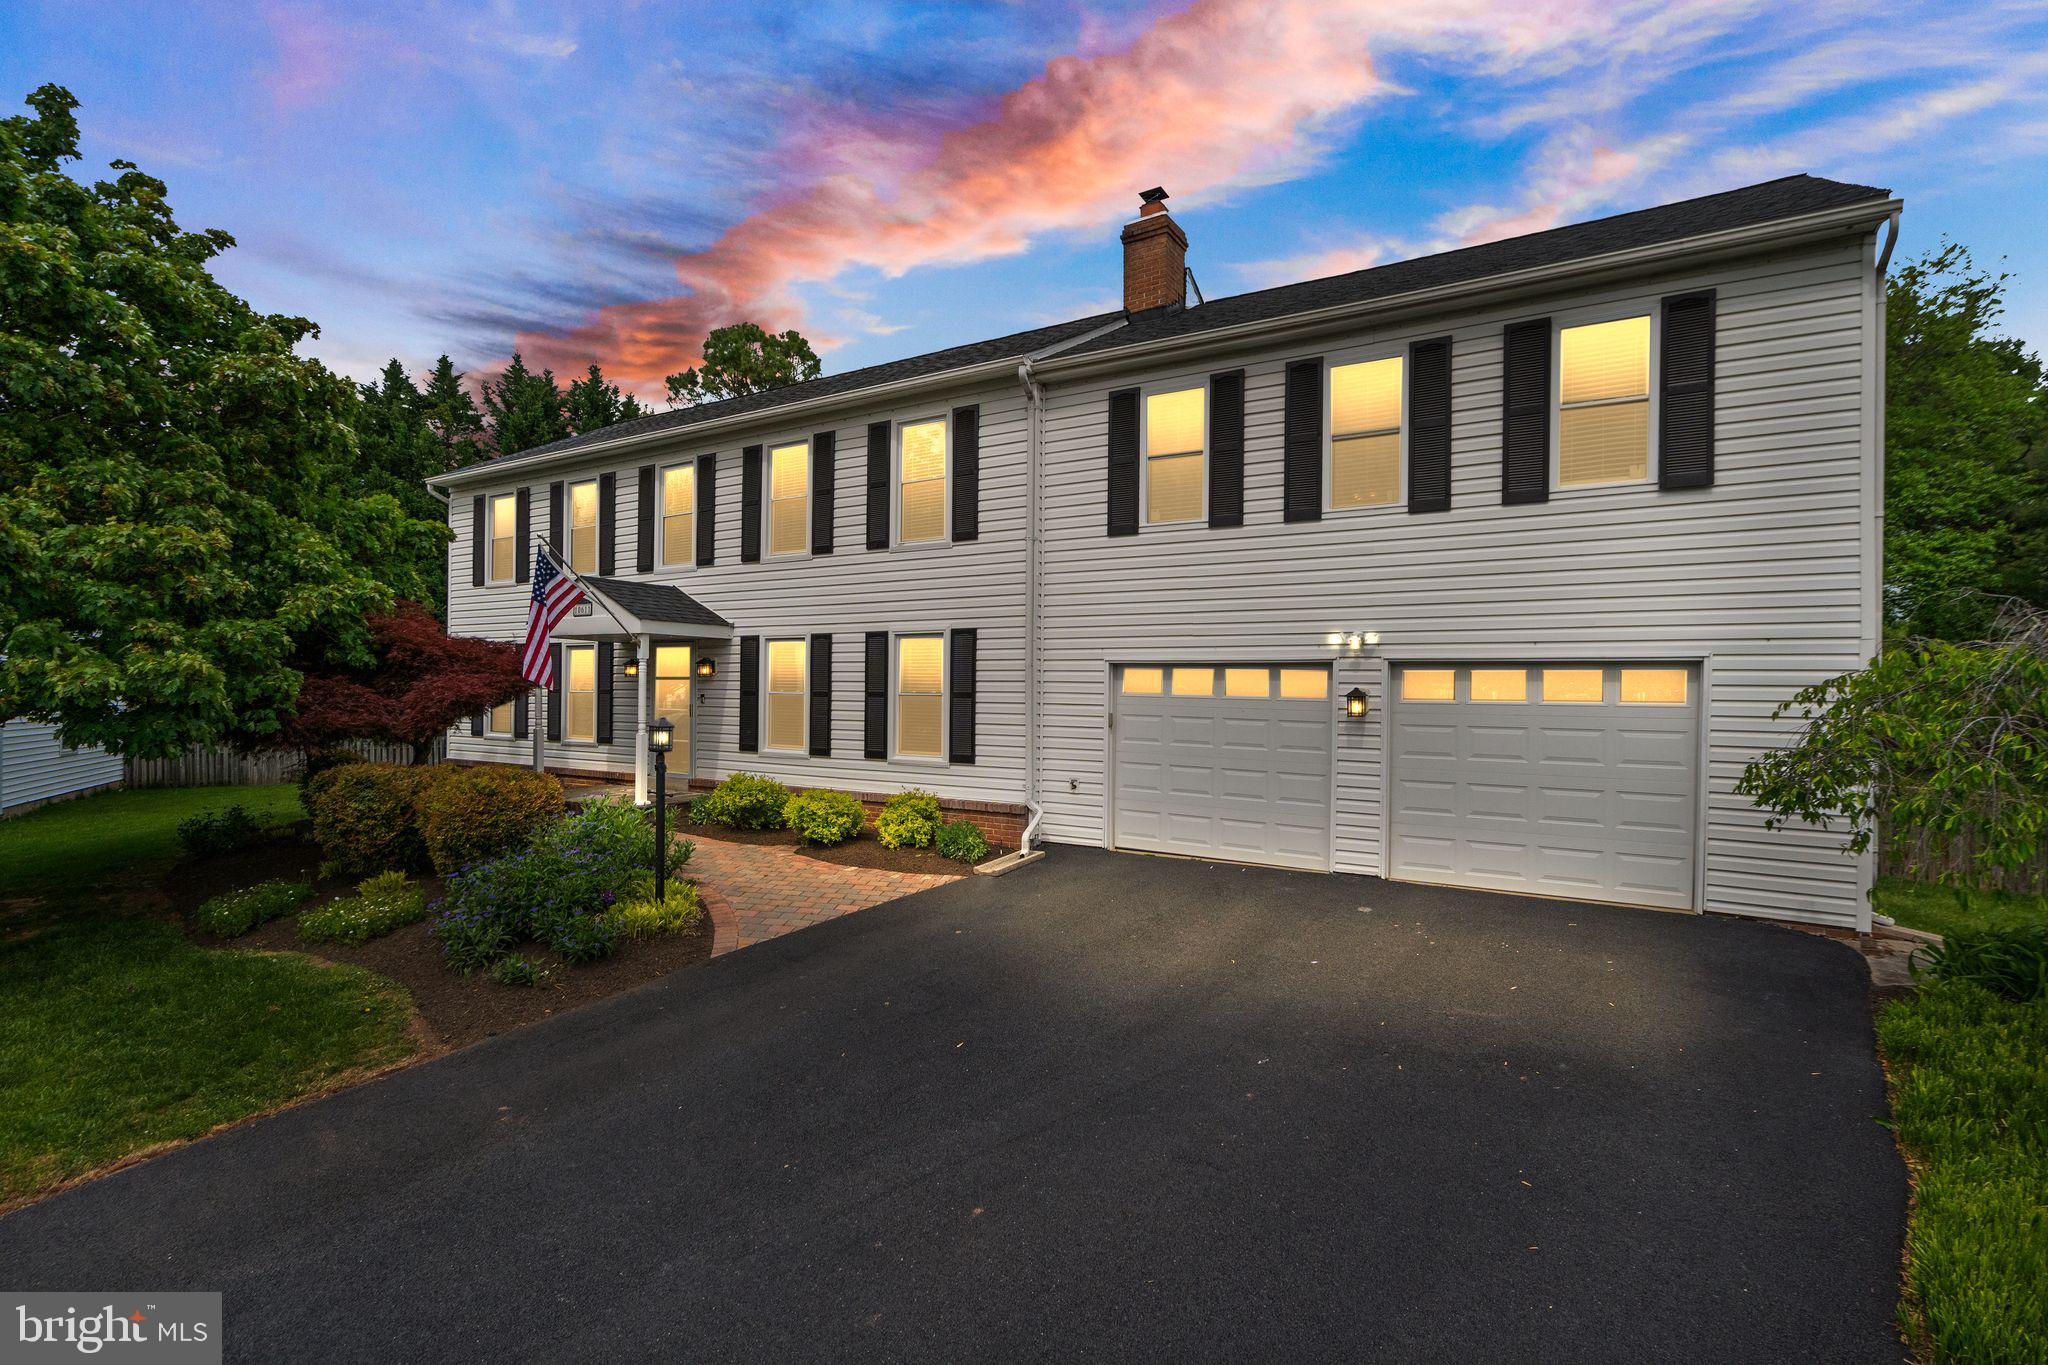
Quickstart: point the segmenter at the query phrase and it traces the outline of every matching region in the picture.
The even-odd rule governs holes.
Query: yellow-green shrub
[[[550,774],[504,765],[431,769],[419,787],[416,802],[417,825],[434,870],[445,875],[480,860],[527,845],[536,831],[562,813],[565,802],[560,782]]]
[[[426,769],[381,763],[351,763],[324,771],[307,784],[305,803],[312,817],[313,836],[334,873],[360,876],[388,870],[419,867],[426,853],[415,821],[415,798]]]
[[[783,812],[785,825],[808,843],[823,846],[838,845],[857,836],[865,823],[865,809],[858,799],[847,793],[828,790],[813,790],[791,796],[785,804]]]
[[[941,817],[938,799],[930,793],[913,789],[889,797],[875,823],[878,841],[886,848],[927,847],[931,845],[939,829]]]

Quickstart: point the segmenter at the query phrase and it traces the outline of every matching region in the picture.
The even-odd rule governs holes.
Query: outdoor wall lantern
[[[714,677],[716,669],[714,660],[708,656],[704,656],[697,661],[694,669],[696,677],[701,680],[709,680]]]
[[[1368,711],[1368,695],[1362,688],[1354,687],[1345,695],[1345,714],[1350,719],[1357,720],[1365,718]]]
[[[623,665],[623,675],[627,678],[636,678],[639,673],[639,663],[636,656],[628,656]]]
[[[674,725],[668,717],[659,717],[648,728],[648,744],[655,761],[655,845],[654,854],[655,900],[657,905],[664,904],[667,855],[668,847],[665,827],[667,756],[673,747]]]

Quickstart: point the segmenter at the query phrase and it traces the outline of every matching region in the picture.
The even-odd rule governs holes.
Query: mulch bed
[[[179,865],[165,878],[164,891],[193,940],[206,946],[300,953],[322,960],[361,966],[400,983],[410,992],[424,1038],[436,1052],[460,1047],[623,991],[709,958],[713,939],[708,916],[697,933],[623,940],[613,957],[580,966],[565,965],[552,953],[527,944],[520,953],[548,970],[548,977],[536,986],[504,986],[480,972],[464,978],[447,968],[425,920],[357,946],[330,943],[307,945],[298,936],[295,916],[274,921],[238,938],[222,940],[199,930],[193,920],[199,905],[214,895],[272,879],[305,880],[317,889],[307,909],[353,892],[355,878],[317,878],[318,849],[301,838],[288,837],[257,844],[217,858]],[[440,878],[420,878],[430,903],[441,894]]]
[[[762,831],[733,829],[717,824],[691,822],[680,810],[673,817],[675,832],[684,836],[734,843],[785,846],[804,856],[839,865],[945,876],[967,875],[970,866],[943,857],[930,848],[886,849],[875,839],[871,825],[854,839],[836,847],[821,848],[804,845],[794,832],[786,829]],[[1011,850],[991,846],[988,859],[1000,858]]]

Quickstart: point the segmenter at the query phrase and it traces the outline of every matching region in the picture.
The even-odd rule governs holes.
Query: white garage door
[[[1697,687],[1693,670],[1675,665],[1585,664],[1405,666],[1394,671],[1391,872],[1396,878],[1678,908],[1693,905],[1695,794],[1698,762]]]
[[[1119,667],[1112,702],[1114,757],[1113,840],[1115,847],[1320,870],[1329,868],[1333,704],[1327,667],[1218,664]]]

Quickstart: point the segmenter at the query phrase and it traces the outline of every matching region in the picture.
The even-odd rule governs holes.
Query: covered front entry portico
[[[624,657],[633,663],[628,680],[635,699],[634,767],[636,804],[649,805],[651,780],[647,733],[653,719],[666,716],[676,728],[676,746],[669,762],[672,771],[687,780],[695,748],[693,692],[698,670],[733,633],[732,624],[671,585],[579,574],[587,598],[551,632],[550,642],[567,646],[608,642],[624,648]],[[534,767],[543,768],[542,726],[534,726]],[[557,687],[573,686],[573,679],[557,678]]]

